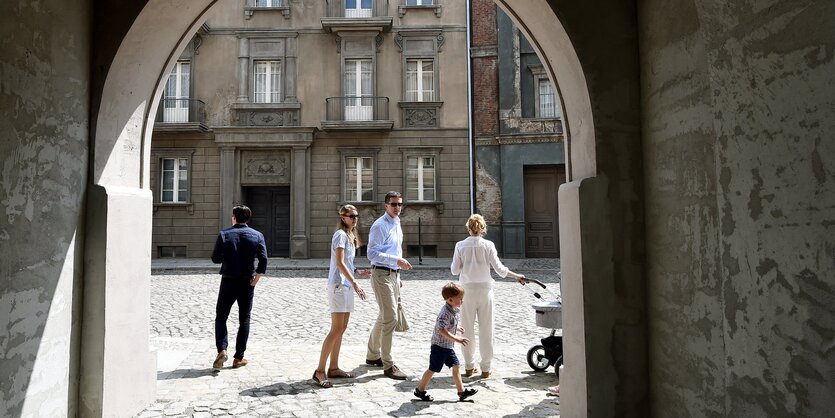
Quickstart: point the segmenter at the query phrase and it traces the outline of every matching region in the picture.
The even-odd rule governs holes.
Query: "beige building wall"
[[[220,3],[182,57],[191,59],[191,97],[205,103],[200,125],[183,129],[158,121],[152,141],[151,182],[155,196],[152,256],[172,256],[170,247],[186,247],[187,258],[209,258],[218,230],[228,225],[228,209],[234,203],[246,203],[246,182],[241,182],[241,156],[276,151],[289,152],[289,186],[303,192],[295,196],[291,190],[291,211],[301,212],[300,216],[291,216],[292,257],[328,257],[338,207],[345,203],[343,158],[356,149],[375,154],[374,202],[353,202],[361,209],[361,233],[366,238],[372,221],[383,214],[382,198],[389,189],[405,192],[405,154],[425,151],[436,157],[436,202],[422,203],[409,202],[402,215],[407,255],[416,258],[418,240],[418,220],[423,244],[427,255],[450,256],[455,242],[467,236],[463,224],[470,213],[467,99],[466,9],[464,2],[444,3],[442,8],[399,8],[397,2],[389,2],[388,12],[382,12],[383,28],[379,33],[364,27],[360,32],[372,38],[377,34],[376,45],[374,96],[388,97],[388,127],[373,126],[357,129],[332,128],[328,120],[326,98],[343,96],[343,51],[337,35],[347,39],[359,33],[322,24],[328,13],[326,1],[291,1],[288,9],[247,11],[245,0]],[[251,103],[246,94],[253,84],[249,67],[247,87],[241,85],[242,57],[253,51],[255,38],[285,39],[287,66],[295,43],[295,72],[283,66],[282,83],[295,83],[295,99],[284,97],[282,101],[298,101],[297,120],[284,122],[284,126],[250,127],[240,119],[242,103]],[[422,36],[437,43],[435,56],[438,110],[436,127],[415,129],[404,125],[404,42],[400,36]],[[190,201],[185,205],[159,204],[160,169],[158,157],[179,151],[192,157]],[[242,46],[242,39],[250,38],[248,46]],[[387,3],[378,0],[378,8]],[[222,149],[228,149],[226,161]]]

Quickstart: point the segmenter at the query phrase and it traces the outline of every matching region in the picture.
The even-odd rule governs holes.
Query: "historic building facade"
[[[505,257],[559,257],[558,203],[555,191],[566,179],[564,137],[560,97],[535,52],[527,40],[492,0],[473,0],[472,33],[473,109],[474,115],[476,208],[489,222],[488,235]]]
[[[421,242],[424,255],[449,256],[469,213],[469,192],[466,67],[466,4],[462,2],[407,1],[401,4],[380,0],[343,0],[319,1],[249,0],[221,4],[179,58],[167,81],[155,123],[151,149],[151,188],[154,195],[153,250],[154,257],[209,257],[218,230],[228,225],[233,204],[244,203],[254,210],[250,225],[264,232],[270,256],[300,258],[328,256],[338,206],[348,202],[360,208],[362,237],[383,209],[381,201],[387,190],[401,191],[408,206],[402,215],[407,255],[418,256]]]

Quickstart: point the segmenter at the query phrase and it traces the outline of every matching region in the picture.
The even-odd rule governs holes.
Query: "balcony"
[[[185,98],[163,98],[158,109],[154,127],[154,131],[207,131],[206,120],[205,103],[197,99]]]
[[[342,130],[391,130],[394,122],[389,118],[389,97],[367,96],[360,97],[354,96],[344,96],[326,98],[326,121],[322,121],[322,129],[327,131]]]
[[[380,32],[391,30],[393,20],[388,11],[389,7],[388,0],[326,0],[326,16],[320,19],[323,29],[327,32],[353,31],[364,30]]]

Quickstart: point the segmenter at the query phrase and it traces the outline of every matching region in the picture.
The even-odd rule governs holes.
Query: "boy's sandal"
[[[327,377],[330,378],[354,378],[355,376],[351,373],[346,372],[338,368],[334,369],[329,369],[327,372]]]
[[[418,389],[415,389],[414,394],[414,395],[422,401],[430,402],[434,400],[434,398],[425,391],[422,391]]]
[[[316,385],[317,385],[323,388],[331,388],[333,387],[332,383],[327,380],[328,379],[322,380],[321,380],[316,376],[317,372],[318,371],[314,371],[312,379]]]
[[[459,400],[460,401],[464,401],[468,398],[476,394],[479,391],[476,389],[469,388],[467,389],[466,389],[462,392],[458,392]]]

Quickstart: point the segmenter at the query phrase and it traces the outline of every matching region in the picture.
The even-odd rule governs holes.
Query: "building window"
[[[434,0],[406,0],[406,5],[409,6],[425,6],[434,5]]]
[[[280,61],[255,61],[254,66],[254,101],[257,103],[278,103],[281,101],[280,94],[280,84],[281,78]]]
[[[189,179],[189,158],[161,158],[161,173],[160,202],[165,203],[188,203]]]
[[[187,258],[187,246],[158,246],[158,258]]]
[[[373,157],[363,157],[349,156],[345,158],[345,171],[344,175],[345,183],[345,200],[351,202],[355,202],[374,201],[373,189],[374,161]]]
[[[350,121],[356,121],[373,120],[373,100],[371,97],[373,94],[373,72],[372,60],[368,59],[349,59],[345,61],[345,68],[344,81],[346,101],[345,102],[345,120]]]
[[[435,201],[436,197],[435,186],[436,182],[435,165],[436,160],[434,156],[409,156],[407,159],[406,182],[406,201]]]
[[[406,62],[406,101],[414,102],[435,101],[434,74],[434,60],[430,59],[408,59]]]
[[[276,7],[284,7],[284,0],[255,0],[255,7],[271,8]]]
[[[189,61],[179,61],[175,65],[170,74],[164,90],[163,101],[163,122],[170,123],[180,123],[189,121],[190,75],[190,68],[191,66]]]
[[[345,0],[345,17],[351,18],[362,17],[372,17],[372,8],[373,0]]]
[[[556,95],[550,80],[546,78],[538,78],[537,95],[537,118],[560,118],[560,114],[559,107],[556,100]]]

